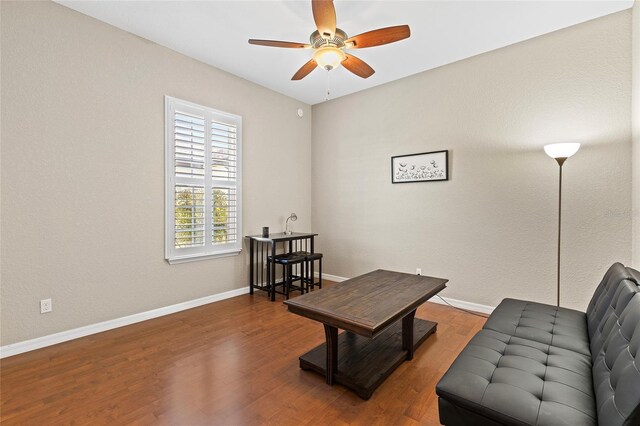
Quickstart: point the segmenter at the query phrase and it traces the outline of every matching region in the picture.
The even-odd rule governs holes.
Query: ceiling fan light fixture
[[[330,70],[337,68],[346,57],[345,53],[339,48],[332,46],[325,46],[327,47],[322,47],[316,50],[313,55],[313,59],[315,60],[319,67],[329,71]]]

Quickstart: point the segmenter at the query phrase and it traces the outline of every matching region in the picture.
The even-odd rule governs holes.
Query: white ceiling
[[[381,27],[410,24],[411,38],[389,45],[350,51],[374,67],[376,73],[365,81],[341,67],[330,72],[331,99],[342,96],[427,70],[631,7],[634,0],[576,1],[357,1],[335,0],[338,26],[351,36]],[[290,81],[291,76],[311,57],[311,51],[302,49],[282,49],[250,45],[246,41],[251,38],[306,42],[314,28],[310,0],[287,1],[142,1],[54,0],[61,4],[236,75],[309,104],[324,102],[327,83],[327,72],[318,68],[301,81]]]

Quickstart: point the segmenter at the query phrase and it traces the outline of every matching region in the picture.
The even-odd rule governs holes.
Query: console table
[[[416,309],[426,301],[446,287],[446,279],[415,275],[383,270],[377,270],[343,282],[317,292],[305,294],[285,302],[290,312],[324,323],[326,343],[320,345],[300,357],[300,368],[317,372],[325,376],[327,384],[339,383],[353,390],[363,399],[369,399],[375,389],[405,360],[412,360],[415,349],[436,330],[436,322],[415,318]],[[338,328],[346,331],[338,334]]]

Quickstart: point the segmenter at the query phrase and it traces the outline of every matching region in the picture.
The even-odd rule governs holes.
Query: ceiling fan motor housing
[[[310,37],[310,42],[311,46],[315,49],[327,45],[339,48],[345,47],[344,41],[348,39],[347,34],[342,30],[336,27],[334,38],[324,38],[317,30],[312,33]]]

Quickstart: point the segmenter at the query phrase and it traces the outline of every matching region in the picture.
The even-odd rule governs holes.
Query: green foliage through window
[[[175,237],[175,244],[176,248],[199,246],[204,245],[205,227],[204,204],[204,189],[200,187],[176,186],[175,216],[176,228]]]
[[[202,187],[176,186],[176,193],[175,218],[176,223],[175,248],[201,246],[205,244],[205,206],[204,191]],[[214,198],[213,221],[213,243],[228,243],[228,234],[230,206],[229,207],[230,198],[233,194],[233,189],[225,189],[215,188],[213,192]]]
[[[227,242],[227,232],[229,209],[229,190],[214,189],[214,212],[213,225],[214,233],[213,237],[214,243],[222,243]]]

